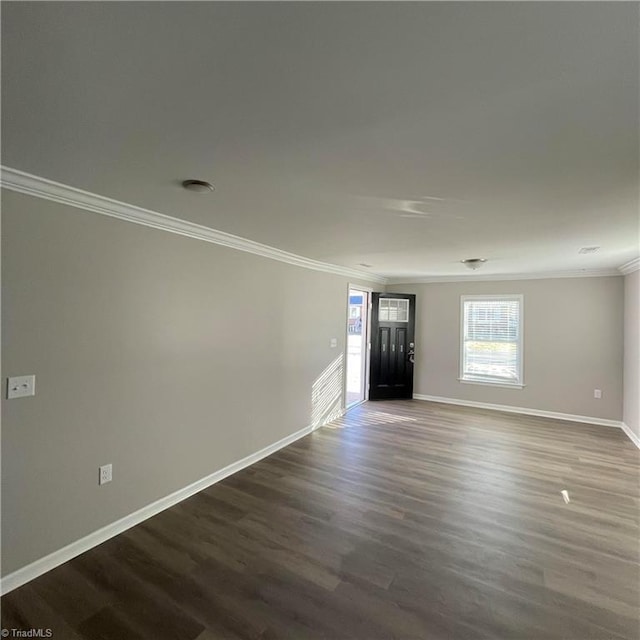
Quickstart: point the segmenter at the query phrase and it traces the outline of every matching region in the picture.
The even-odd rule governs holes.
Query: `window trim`
[[[523,349],[524,325],[524,298],[523,294],[492,294],[470,295],[462,294],[460,298],[459,339],[459,373],[458,382],[466,384],[474,384],[521,389],[525,387],[523,375],[524,369],[523,363],[524,359]],[[517,360],[518,382],[510,382],[504,379],[476,378],[465,376],[464,371],[464,305],[466,301],[474,301],[487,300],[517,300],[519,304],[519,320],[517,350]]]

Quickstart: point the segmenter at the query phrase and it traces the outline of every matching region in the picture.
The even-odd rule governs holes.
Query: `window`
[[[393,299],[379,298],[379,321],[390,322],[401,322],[405,323],[409,321],[409,299]]]
[[[522,387],[522,304],[523,300],[521,295],[497,295],[493,296],[461,296],[461,351],[460,380],[464,382],[472,382]]]

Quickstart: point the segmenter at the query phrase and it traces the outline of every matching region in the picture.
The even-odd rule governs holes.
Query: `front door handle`
[[[414,362],[415,364],[415,351],[412,349],[410,349],[407,353],[408,361],[413,364]]]

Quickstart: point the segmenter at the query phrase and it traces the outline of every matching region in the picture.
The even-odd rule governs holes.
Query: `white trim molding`
[[[573,278],[596,277],[619,276],[621,275],[620,269],[611,268],[607,269],[594,269],[574,270],[547,272],[538,272],[511,274],[464,275],[458,276],[453,275],[441,276],[387,277],[387,284],[391,285],[408,284],[424,284],[449,283],[527,280],[535,280],[565,278]]]
[[[388,279],[378,274],[342,266],[321,262],[195,223],[119,201],[27,173],[10,167],[1,166],[1,187],[20,193],[63,204],[87,211],[116,218],[137,224],[231,248],[296,266],[360,280],[385,284]]]
[[[101,528],[78,540],[3,577],[0,582],[0,594],[4,595],[9,592],[119,534],[235,473],[251,465],[300,439],[322,425],[316,427],[308,426],[293,433],[262,449],[152,503],[106,526]]]
[[[627,275],[633,272],[640,270],[640,257],[638,257],[618,267],[618,271],[624,275]]]
[[[640,449],[640,437],[634,432],[631,429],[626,423],[622,422],[621,427],[624,432],[635,445],[636,447]]]
[[[618,428],[624,428],[621,421],[571,414],[562,413],[508,405],[494,404],[451,398],[419,394],[414,394],[413,399],[484,409],[503,412],[521,414],[589,424]]]

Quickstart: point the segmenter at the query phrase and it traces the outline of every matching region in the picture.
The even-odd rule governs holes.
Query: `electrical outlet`
[[[25,375],[27,376],[9,377],[7,383],[7,399],[11,399],[30,396],[35,396],[35,375]]]
[[[602,397],[602,391],[599,389],[594,389],[594,398],[597,399],[601,399]]]
[[[112,481],[112,464],[107,464],[99,467],[99,484],[102,485]]]

